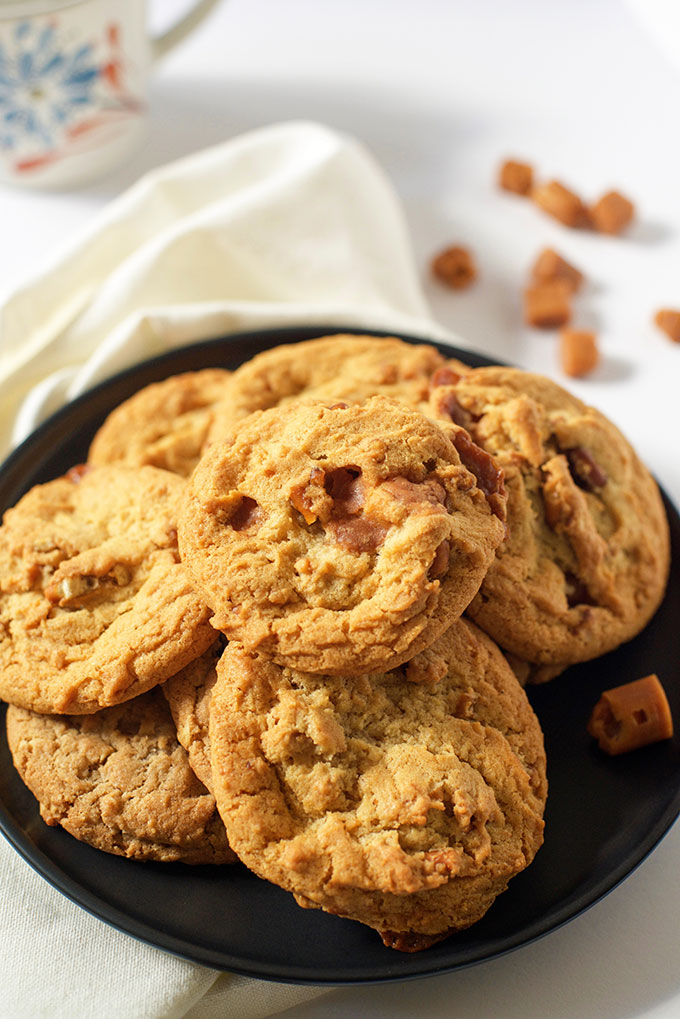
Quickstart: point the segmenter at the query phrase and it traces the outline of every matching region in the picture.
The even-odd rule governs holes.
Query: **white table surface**
[[[660,49],[623,4],[607,0],[481,0],[469,2],[386,0],[229,0],[156,71],[152,86],[152,121],[147,143],[125,167],[87,189],[57,195],[0,190],[0,289],[9,288],[148,168],[252,128],[281,120],[309,117],[363,139],[391,177],[403,201],[434,317],[461,335],[470,347],[561,380],[554,336],[522,327],[519,294],[533,255],[551,244],[585,271],[589,284],[576,301],[575,323],[598,330],[604,362],[593,376],[569,386],[618,422],[676,502],[680,504],[680,347],[669,342],[650,322],[655,308],[680,305],[680,68],[667,57],[674,40]],[[680,827],[677,823],[658,848],[627,881],[585,914],[535,944],[467,971],[396,985],[338,989],[294,1012],[298,1019],[362,1016],[533,1019],[671,1019],[680,1015]],[[558,176],[589,198],[616,186],[635,200],[640,215],[624,239],[575,233],[542,216],[526,201],[500,193],[494,186],[495,167],[509,154],[532,161],[546,177]],[[461,295],[446,291],[427,279],[427,261],[440,246],[460,242],[474,249],[481,269],[478,285]],[[163,19],[181,4],[163,0]]]

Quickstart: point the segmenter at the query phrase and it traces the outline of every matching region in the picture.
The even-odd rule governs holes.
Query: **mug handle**
[[[151,54],[153,62],[162,57],[194,30],[220,0],[199,0],[187,14],[177,20],[178,21],[162,34],[151,39]]]

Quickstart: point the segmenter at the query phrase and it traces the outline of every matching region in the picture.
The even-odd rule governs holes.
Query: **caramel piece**
[[[562,369],[566,375],[577,378],[587,375],[597,366],[599,359],[596,336],[593,332],[570,329],[562,329],[560,333],[560,355]]]
[[[562,280],[556,280],[527,288],[524,295],[524,311],[526,324],[538,328],[551,329],[566,325],[571,320],[570,293],[570,287]]]
[[[349,551],[360,554],[365,552],[375,554],[384,542],[389,529],[387,525],[366,515],[352,516],[329,520],[328,529],[338,544]]]
[[[511,160],[506,160],[500,168],[498,179],[498,184],[501,189],[525,196],[531,192],[533,184],[533,169],[531,165]]]
[[[248,496],[243,496],[235,510],[228,521],[229,525],[236,531],[242,531],[258,525],[263,520],[263,512],[257,502]]]
[[[74,484],[79,484],[83,477],[93,469],[93,465],[89,463],[82,463],[74,466],[68,470],[65,476]]]
[[[443,250],[432,260],[431,271],[437,279],[452,289],[464,289],[474,282],[477,276],[477,269],[471,252],[466,248],[459,246],[452,246]]]
[[[534,188],[531,196],[533,200],[542,210],[567,226],[576,228],[589,225],[589,218],[588,211],[579,197],[573,192],[557,181],[554,180]]]
[[[588,451],[582,447],[572,447],[564,450],[569,466],[570,472],[576,484],[587,491],[593,491],[597,488],[604,487],[608,480],[606,473],[597,463]]]
[[[464,466],[476,477],[478,486],[485,496],[492,512],[504,523],[506,519],[506,490],[504,482],[505,475],[503,470],[492,456],[472,441],[468,433],[461,429],[452,436],[452,441]]]
[[[531,273],[533,282],[538,285],[556,280],[563,280],[572,292],[577,292],[583,281],[583,274],[552,249],[546,248],[538,256],[532,268]]]
[[[629,224],[634,215],[634,206],[626,197],[615,191],[610,191],[601,197],[589,210],[591,222],[595,229],[600,232],[613,235],[618,234]]]
[[[680,344],[680,311],[669,309],[661,309],[655,314],[654,321],[659,328],[668,335],[671,340]]]
[[[663,688],[655,673],[651,675],[604,692],[592,712],[587,728],[590,735],[597,739],[600,749],[611,755],[619,755],[674,736],[671,711]]]

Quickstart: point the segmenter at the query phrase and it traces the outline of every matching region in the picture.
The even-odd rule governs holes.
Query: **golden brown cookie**
[[[669,568],[669,530],[658,487],[625,438],[610,421],[547,378],[513,369],[492,367],[472,370],[454,384],[433,389],[432,413],[460,425],[503,467],[508,491],[508,535],[467,613],[501,645],[521,659],[543,666],[560,666],[597,657],[636,635],[646,625],[662,599]]]
[[[212,368],[176,375],[145,387],[112,411],[96,434],[90,447],[88,461],[93,464],[123,463],[133,466],[152,465],[187,477],[198,461],[210,427],[216,404],[224,398],[226,383],[230,375],[229,371]]]
[[[512,877],[529,865],[542,842],[546,781],[542,734],[535,715],[498,648],[470,622],[460,620],[426,651],[390,674],[326,677],[285,669],[230,644],[218,664],[218,678],[211,694],[210,729],[215,797],[231,843],[241,860],[258,875],[294,893],[299,904],[355,919],[378,930],[387,945],[405,950],[421,948],[479,920]]]
[[[199,864],[232,862],[237,858],[229,848],[224,828],[216,811],[214,798],[193,774],[186,753],[177,740],[171,714],[160,690],[153,690],[131,701],[87,716],[49,716],[11,706],[7,710],[8,743],[19,774],[39,802],[41,815],[48,825],[59,824],[78,839],[107,852],[136,859]]]
[[[213,625],[235,640],[277,662],[314,672],[357,673],[394,667],[430,643],[460,615],[478,589],[505,529],[444,431],[422,415],[384,397],[372,397],[362,405],[291,404],[249,416],[230,441],[210,446],[189,483],[179,523],[180,552],[199,592],[214,611]],[[496,490],[494,506],[501,512],[504,495]]]
[[[209,719],[210,696],[216,679],[215,667],[224,647],[224,641],[220,639],[200,657],[163,684],[161,688],[168,702],[176,728],[178,740],[187,752],[190,764],[195,774],[208,790],[212,791],[212,780],[210,760]]]
[[[215,640],[207,606],[195,592],[179,558],[176,533],[177,509],[186,482],[176,475],[151,467],[108,466],[74,470],[65,476],[31,489],[5,516],[0,531],[0,697],[19,706],[46,713],[90,713],[128,699],[165,680],[203,652]]]
[[[354,403],[375,395],[384,395],[422,411],[427,404],[432,376],[450,366],[460,372],[467,369],[458,361],[445,359],[434,347],[424,344],[410,344],[396,338],[380,338],[368,336],[337,334],[289,345],[282,345],[258,354],[235,371],[227,386],[224,400],[216,410],[209,441],[221,440],[247,415],[257,410],[264,410],[302,398],[316,399],[331,403],[341,400]]]

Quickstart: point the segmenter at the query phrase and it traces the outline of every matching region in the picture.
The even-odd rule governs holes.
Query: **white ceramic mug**
[[[147,77],[152,61],[183,39],[220,0],[199,0],[184,17],[158,38],[148,37],[145,2],[137,0],[0,0],[0,181],[23,186],[55,188],[72,186],[102,174],[123,160],[141,139],[147,117]]]

